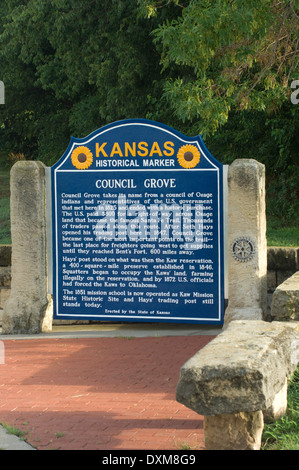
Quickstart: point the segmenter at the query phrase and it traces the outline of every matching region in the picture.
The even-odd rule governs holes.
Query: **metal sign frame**
[[[72,138],[67,150],[55,165],[47,170],[47,196],[49,291],[53,295],[54,319],[77,319],[111,321],[160,322],[222,324],[227,296],[227,167],[222,165],[209,153],[201,137],[188,137],[169,127],[153,121],[137,119],[116,122],[97,130],[84,139]],[[123,274],[125,265],[131,266],[129,275]],[[62,230],[68,224],[73,230]],[[67,236],[62,235],[63,231],[72,233]],[[97,244],[100,249],[88,248]],[[212,224],[203,222],[212,219]],[[122,187],[111,187],[117,183]],[[98,271],[96,265],[103,266]]]

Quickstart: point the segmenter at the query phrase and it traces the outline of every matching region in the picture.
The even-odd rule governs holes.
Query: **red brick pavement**
[[[203,418],[175,401],[175,392],[181,365],[211,340],[214,336],[177,336],[175,337],[119,338],[39,339],[21,340],[5,340],[5,364],[0,364],[0,423],[7,423],[27,433],[25,440],[37,449],[82,450],[125,450],[176,450],[188,447],[199,450],[204,449],[203,438]]]

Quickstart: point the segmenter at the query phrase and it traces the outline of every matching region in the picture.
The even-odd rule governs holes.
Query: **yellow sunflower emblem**
[[[197,147],[193,145],[189,144],[187,144],[180,147],[180,148],[177,155],[178,161],[180,165],[184,168],[192,168],[196,167],[200,160],[200,153]]]
[[[78,147],[72,152],[71,159],[73,166],[74,166],[78,169],[82,170],[86,169],[90,167],[93,161],[93,154],[87,147],[81,146],[79,147]]]

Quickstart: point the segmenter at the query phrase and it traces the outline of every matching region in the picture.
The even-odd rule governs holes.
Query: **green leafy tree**
[[[159,20],[155,18],[149,20],[141,15],[135,1],[119,0],[51,0],[2,0],[0,23],[0,61],[1,79],[5,82],[7,98],[5,107],[0,109],[0,151],[3,155],[9,151],[24,152],[27,158],[38,158],[49,164],[57,161],[69,142],[70,136],[83,137],[106,123],[125,118],[153,116],[155,108],[162,91],[160,69],[160,58],[150,32],[157,27]]]
[[[0,79],[5,82],[6,104],[0,107],[0,160],[12,152],[43,161],[50,166],[60,157],[68,145],[71,135],[83,137],[105,124],[119,119],[143,117],[163,122],[189,135],[202,134],[215,157],[224,163],[240,157],[255,158],[267,166],[268,195],[273,195],[270,206],[274,214],[281,214],[291,220],[296,212],[292,203],[298,196],[298,107],[290,103],[291,82],[298,78],[298,0],[105,0],[0,0]]]
[[[165,87],[165,95],[179,118],[194,124],[193,129],[200,128],[200,132],[204,135],[212,134],[227,121],[231,110],[252,110],[270,112],[279,110],[280,106],[290,98],[290,81],[298,77],[298,43],[299,21],[298,0],[260,0],[256,2],[249,0],[192,0],[182,6],[182,15],[175,19],[161,24],[155,32],[156,38],[163,46],[163,56],[162,61],[165,69],[174,63],[182,69],[176,78],[167,81]],[[162,2],[146,0],[139,0],[149,15],[156,15]],[[178,5],[177,0],[172,1]]]
[[[299,22],[298,0],[260,0],[256,2],[249,0],[191,0],[182,2],[175,0],[156,1],[152,0],[139,0],[144,15],[155,16],[165,4],[176,4],[182,11],[177,18],[161,23],[154,33],[156,43],[162,47],[161,62],[165,70],[170,71],[164,86],[164,96],[184,131],[190,135],[202,134],[215,157],[224,163],[230,163],[237,158],[254,158],[266,164],[268,213],[279,218],[280,223],[294,224],[299,223],[298,114],[298,108],[290,102],[292,81],[299,78],[298,62]]]
[[[295,106],[287,101],[280,109],[279,113],[268,115],[261,111],[246,111],[230,113],[228,121],[213,135],[207,137],[206,144],[213,155],[224,163],[229,164],[234,160],[242,157],[254,159],[266,165],[266,185],[267,213],[272,217],[272,224],[279,226],[285,225],[295,227],[299,225],[299,172],[298,159],[299,137],[299,116]]]

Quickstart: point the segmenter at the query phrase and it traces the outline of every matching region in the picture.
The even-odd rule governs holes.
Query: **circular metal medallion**
[[[232,253],[234,258],[238,261],[242,262],[246,262],[252,259],[255,252],[255,248],[253,242],[250,240],[244,237],[240,237],[233,242],[232,247]]]

